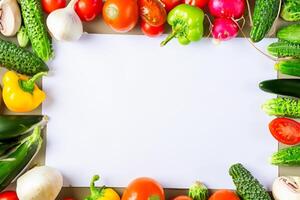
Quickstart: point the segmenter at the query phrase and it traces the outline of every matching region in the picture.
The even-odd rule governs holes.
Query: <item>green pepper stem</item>
[[[160,46],[163,47],[164,46],[176,36],[177,32],[178,31],[172,31],[172,33],[168,35],[166,39],[160,43]]]
[[[93,199],[95,199],[99,197],[99,195],[100,197],[102,193],[105,188],[105,186],[104,186],[100,188],[99,189],[95,187],[95,182],[99,180],[100,179],[99,175],[95,175],[95,177],[94,175],[90,183],[90,190],[91,194],[90,198]]]
[[[28,92],[32,93],[34,89],[35,83],[38,80],[44,76],[47,75],[47,72],[41,72],[39,73],[38,73],[28,80],[21,80],[20,83],[21,88],[25,91]]]

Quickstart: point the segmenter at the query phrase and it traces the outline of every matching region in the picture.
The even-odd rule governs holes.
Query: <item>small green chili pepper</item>
[[[173,39],[174,37],[178,39],[179,43],[185,45],[189,44],[192,41],[196,41],[200,40],[203,36],[203,28],[204,12],[199,8],[185,4],[182,4],[177,6],[169,12],[167,20],[168,22],[172,27],[172,33],[161,43],[161,47],[162,46],[166,45],[169,41]]]

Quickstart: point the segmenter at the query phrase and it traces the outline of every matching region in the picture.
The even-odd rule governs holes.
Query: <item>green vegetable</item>
[[[0,39],[0,65],[10,70],[13,70],[19,73],[27,75],[32,76],[40,72],[45,72],[49,70],[46,64],[38,57],[34,54],[27,50],[19,47],[13,43],[6,41]]]
[[[271,164],[281,166],[300,166],[300,145],[296,145],[298,146],[294,146],[282,149],[272,155],[271,160]]]
[[[291,43],[295,43],[299,44],[300,42],[300,24],[294,24],[284,27],[277,32],[277,37],[281,40],[283,40]],[[299,5],[300,7],[300,4]]]
[[[9,140],[11,141],[0,142],[0,159],[4,158],[18,146],[21,142],[21,140]]]
[[[267,51],[272,55],[276,57],[289,57],[300,58],[300,44],[296,44],[283,41],[278,41],[280,42],[276,42],[269,45]]]
[[[298,0],[284,0],[284,2],[281,13],[281,16],[284,20],[289,21],[300,21],[300,1]]]
[[[199,182],[197,182],[190,187],[188,196],[192,199],[195,200],[207,200],[209,196],[209,192],[207,187],[203,184]]]
[[[260,89],[267,92],[276,94],[280,95],[296,97],[300,97],[300,79],[273,79],[275,80],[270,80],[264,81],[259,84]]]
[[[172,27],[172,33],[161,43],[161,47],[167,44],[168,42],[174,38],[177,38],[180,44],[186,45],[193,41],[197,41],[201,39],[203,36],[203,28],[204,12],[199,8],[185,4],[180,4],[173,9],[169,12],[167,20],[168,22]]]
[[[33,51],[43,60],[46,61],[50,60],[54,55],[50,38],[48,34],[40,3],[40,1],[38,0],[20,0],[21,9],[24,23],[29,39],[30,39]]]
[[[0,191],[1,191],[7,187],[22,171],[30,162],[34,157],[39,150],[41,146],[42,142],[42,139],[40,135],[41,131],[40,127],[38,125],[35,129],[34,127],[33,133],[22,141],[22,143],[17,147],[15,151],[11,152],[5,159],[0,160]]]
[[[241,164],[235,164],[230,167],[229,172],[230,176],[231,176],[236,187],[237,193],[243,200],[271,200],[271,198],[269,194],[268,193],[259,182],[258,180],[254,178],[248,170]]]
[[[253,25],[251,29],[250,36],[251,40],[254,42],[258,42],[262,40],[264,38],[271,28],[278,14],[280,4],[280,0],[256,0],[255,2],[255,6],[253,16]]]
[[[280,73],[293,76],[299,76],[300,78],[300,60],[296,59],[291,59],[293,60],[286,60],[280,61],[275,65],[275,69],[279,71]]]
[[[24,26],[22,26],[18,32],[17,35],[17,39],[20,47],[26,47],[28,45],[29,41],[29,40],[26,30]]]
[[[0,115],[0,140],[6,140],[18,137],[24,135],[34,127],[43,123],[47,121],[47,116],[43,116],[37,115],[36,116],[32,115],[33,116],[25,115]]]
[[[280,98],[271,99],[266,102],[262,107],[265,112],[270,115],[278,116],[282,117],[299,118],[300,118],[300,100],[296,99],[284,98],[282,98],[278,97]]]

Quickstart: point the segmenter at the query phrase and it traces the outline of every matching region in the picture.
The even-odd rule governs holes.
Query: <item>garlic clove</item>
[[[21,26],[21,16],[20,9],[16,0],[3,0],[1,1],[0,2],[0,31],[4,36],[8,36],[7,37],[16,35]]]

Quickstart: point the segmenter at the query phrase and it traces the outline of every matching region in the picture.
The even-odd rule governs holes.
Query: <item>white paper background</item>
[[[217,46],[207,39],[187,46],[181,46],[175,41],[162,48],[158,45],[163,38],[149,39],[144,36],[108,35],[85,35],[80,41],[72,43],[55,43],[56,58],[51,65],[53,76],[44,79],[44,88],[49,97],[43,106],[43,113],[50,116],[47,134],[47,143],[46,164],[57,168],[62,171],[65,177],[65,185],[88,186],[91,176],[100,173],[106,186],[126,186],[131,179],[141,176],[150,176],[160,181],[165,188],[186,188],[195,180],[201,180],[211,188],[232,188],[233,184],[227,170],[231,164],[238,162],[245,164],[265,185],[269,186],[277,174],[277,168],[268,164],[268,158],[277,148],[276,142],[270,135],[267,126],[271,118],[265,115],[260,107],[263,102],[273,96],[261,92],[258,88],[259,81],[277,77],[273,67],[274,63],[254,50],[245,39],[235,39]],[[261,49],[272,41],[267,39],[260,45]]]

